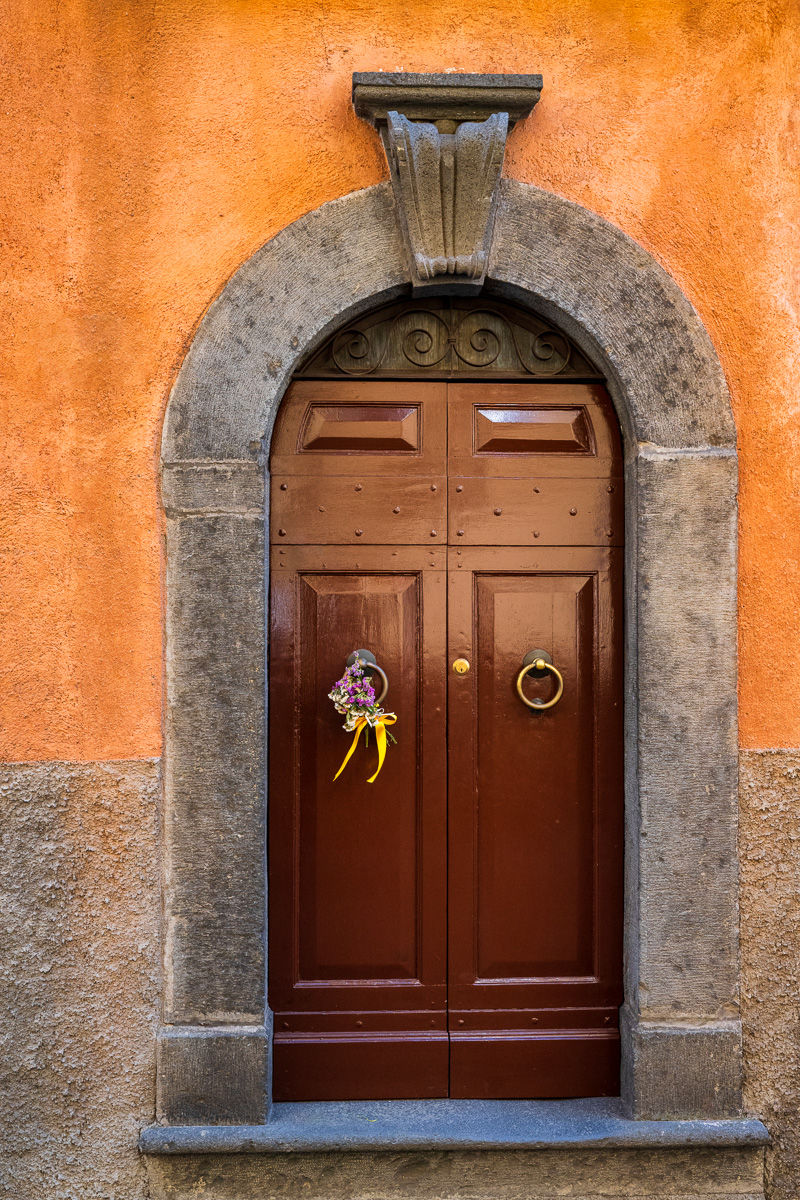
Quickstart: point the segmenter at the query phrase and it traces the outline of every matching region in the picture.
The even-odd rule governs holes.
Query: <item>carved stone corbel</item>
[[[507,133],[516,121],[528,115],[539,99],[543,81],[540,75],[446,75],[358,73],[353,75],[353,101],[356,112],[380,130],[386,151],[400,220],[409,255],[414,295],[450,292],[477,294],[483,286],[490,251],[497,187],[502,170]]]

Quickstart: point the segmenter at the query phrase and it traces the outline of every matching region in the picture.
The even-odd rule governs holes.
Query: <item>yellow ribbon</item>
[[[378,750],[378,766],[376,771],[367,782],[372,783],[377,777],[384,763],[387,743],[386,726],[396,723],[397,718],[390,713],[377,719],[373,727],[375,731]],[[355,750],[362,730],[370,724],[365,717],[357,718],[355,728],[355,735],[350,748],[334,778],[334,782],[343,771]]]

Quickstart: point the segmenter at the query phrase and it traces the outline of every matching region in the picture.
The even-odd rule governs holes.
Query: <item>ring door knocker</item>
[[[385,699],[389,688],[388,678],[384,670],[378,665],[374,655],[370,651],[359,649],[348,656],[346,663],[348,667],[353,665],[357,659],[361,660],[368,669],[371,674],[373,671],[381,676],[383,686],[380,694],[376,699],[375,703],[380,706]]]
[[[551,657],[546,651],[535,649],[528,652],[523,659],[523,664],[516,681],[516,690],[521,700],[529,709],[540,711],[552,708],[557,704],[563,694],[564,686],[564,681],[560,672],[554,665]],[[555,695],[548,701],[543,701],[539,699],[529,700],[523,692],[523,681],[530,672],[535,672],[537,677],[541,677],[548,672],[553,675],[557,683]]]

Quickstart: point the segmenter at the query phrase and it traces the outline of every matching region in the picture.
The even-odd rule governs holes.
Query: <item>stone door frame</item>
[[[741,1034],[738,1012],[736,597],[736,438],[728,391],[716,353],[696,312],[673,280],[645,250],[609,222],[566,200],[517,181],[502,180],[486,291],[554,321],[604,370],[622,428],[626,462],[626,835],[625,1004],[622,1016],[623,1099],[633,1117],[659,1119],[735,1116],[741,1109]],[[408,294],[409,277],[390,184],[380,184],[324,205],[281,231],[239,269],[204,316],[171,394],[162,442],[162,493],[167,525],[167,710],[165,760],[165,1001],[158,1051],[158,1116],[170,1124],[260,1124],[268,1117],[270,1025],[266,1005],[266,745],[265,666],[267,467],[273,418],[294,370],[335,329],[368,309]]]

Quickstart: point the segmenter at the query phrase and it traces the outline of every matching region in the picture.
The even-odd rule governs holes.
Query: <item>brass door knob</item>
[[[458,658],[452,663],[452,668],[455,673],[459,675],[464,675],[468,673],[470,669],[470,663],[465,658]]]

